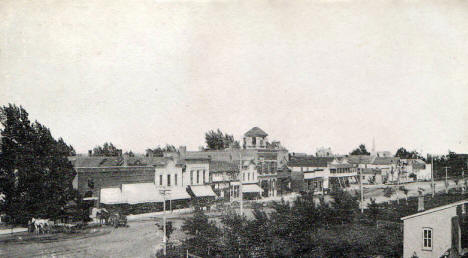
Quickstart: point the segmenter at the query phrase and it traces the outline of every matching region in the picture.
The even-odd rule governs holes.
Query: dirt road
[[[0,242],[0,257],[152,257],[155,253],[156,247],[161,245],[162,239],[162,233],[155,225],[155,220],[129,222],[129,227],[125,228],[115,228],[107,227],[95,234],[60,237],[57,239],[38,238],[21,241],[18,237],[12,241],[6,241]],[[178,229],[182,223],[182,220],[174,220],[174,226]],[[180,232],[181,231],[177,231],[173,233],[175,239]]]

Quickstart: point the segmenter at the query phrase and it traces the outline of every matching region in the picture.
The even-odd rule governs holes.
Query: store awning
[[[190,186],[191,189],[193,193],[196,197],[215,197],[217,196],[209,185],[201,185],[197,186]]]
[[[263,189],[257,185],[255,184],[245,184],[247,185],[242,185],[242,192],[245,193],[259,193],[263,192]]]
[[[119,188],[102,188],[100,191],[100,203],[107,204],[118,204],[123,203],[121,189]]]
[[[134,204],[154,202],[163,202],[163,198],[156,187],[154,183],[139,183],[135,184],[122,184],[122,191],[123,201],[130,204]]]
[[[191,198],[189,194],[187,192],[185,188],[173,188],[175,189],[170,189],[170,191],[167,196],[166,199],[170,200],[174,200],[189,199]]]

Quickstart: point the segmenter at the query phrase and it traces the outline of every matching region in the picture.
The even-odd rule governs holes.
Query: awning
[[[163,202],[163,198],[156,187],[154,183],[139,183],[135,184],[122,184],[122,191],[123,201],[130,204],[146,203],[153,202]]]
[[[242,185],[242,192],[245,193],[259,193],[263,192],[263,189],[257,185],[255,184],[245,184],[247,185]]]
[[[185,188],[173,188],[175,189],[170,189],[170,191],[167,196],[167,200],[174,200],[189,199],[191,198],[189,194],[187,192]]]
[[[82,199],[85,201],[93,201],[98,200],[98,197],[86,197]]]
[[[197,186],[190,186],[191,189],[193,193],[196,197],[215,197],[217,196],[213,191],[210,185],[199,185]]]
[[[122,196],[122,194],[120,188],[102,188],[100,191],[100,203],[107,204],[118,204],[123,203]]]

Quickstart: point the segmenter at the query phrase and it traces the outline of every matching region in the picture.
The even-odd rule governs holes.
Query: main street
[[[15,239],[6,241],[0,237],[0,256],[3,257],[149,257],[155,254],[157,245],[160,246],[162,241],[162,233],[155,224],[157,220],[151,219],[152,220],[137,221],[129,222],[129,227],[118,228],[106,227],[100,228],[96,234],[87,234],[83,235],[79,234],[75,236],[71,235],[64,236],[57,239],[47,240],[41,237],[29,239],[26,236],[22,237],[26,240],[21,240],[21,235],[17,235]],[[182,220],[174,220],[174,227],[181,228]],[[171,235],[175,238],[181,238],[181,232],[178,230]]]

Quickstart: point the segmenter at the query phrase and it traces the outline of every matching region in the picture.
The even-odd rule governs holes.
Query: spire
[[[371,151],[373,155],[376,153],[375,146],[375,137],[373,137],[372,144],[372,150]]]

